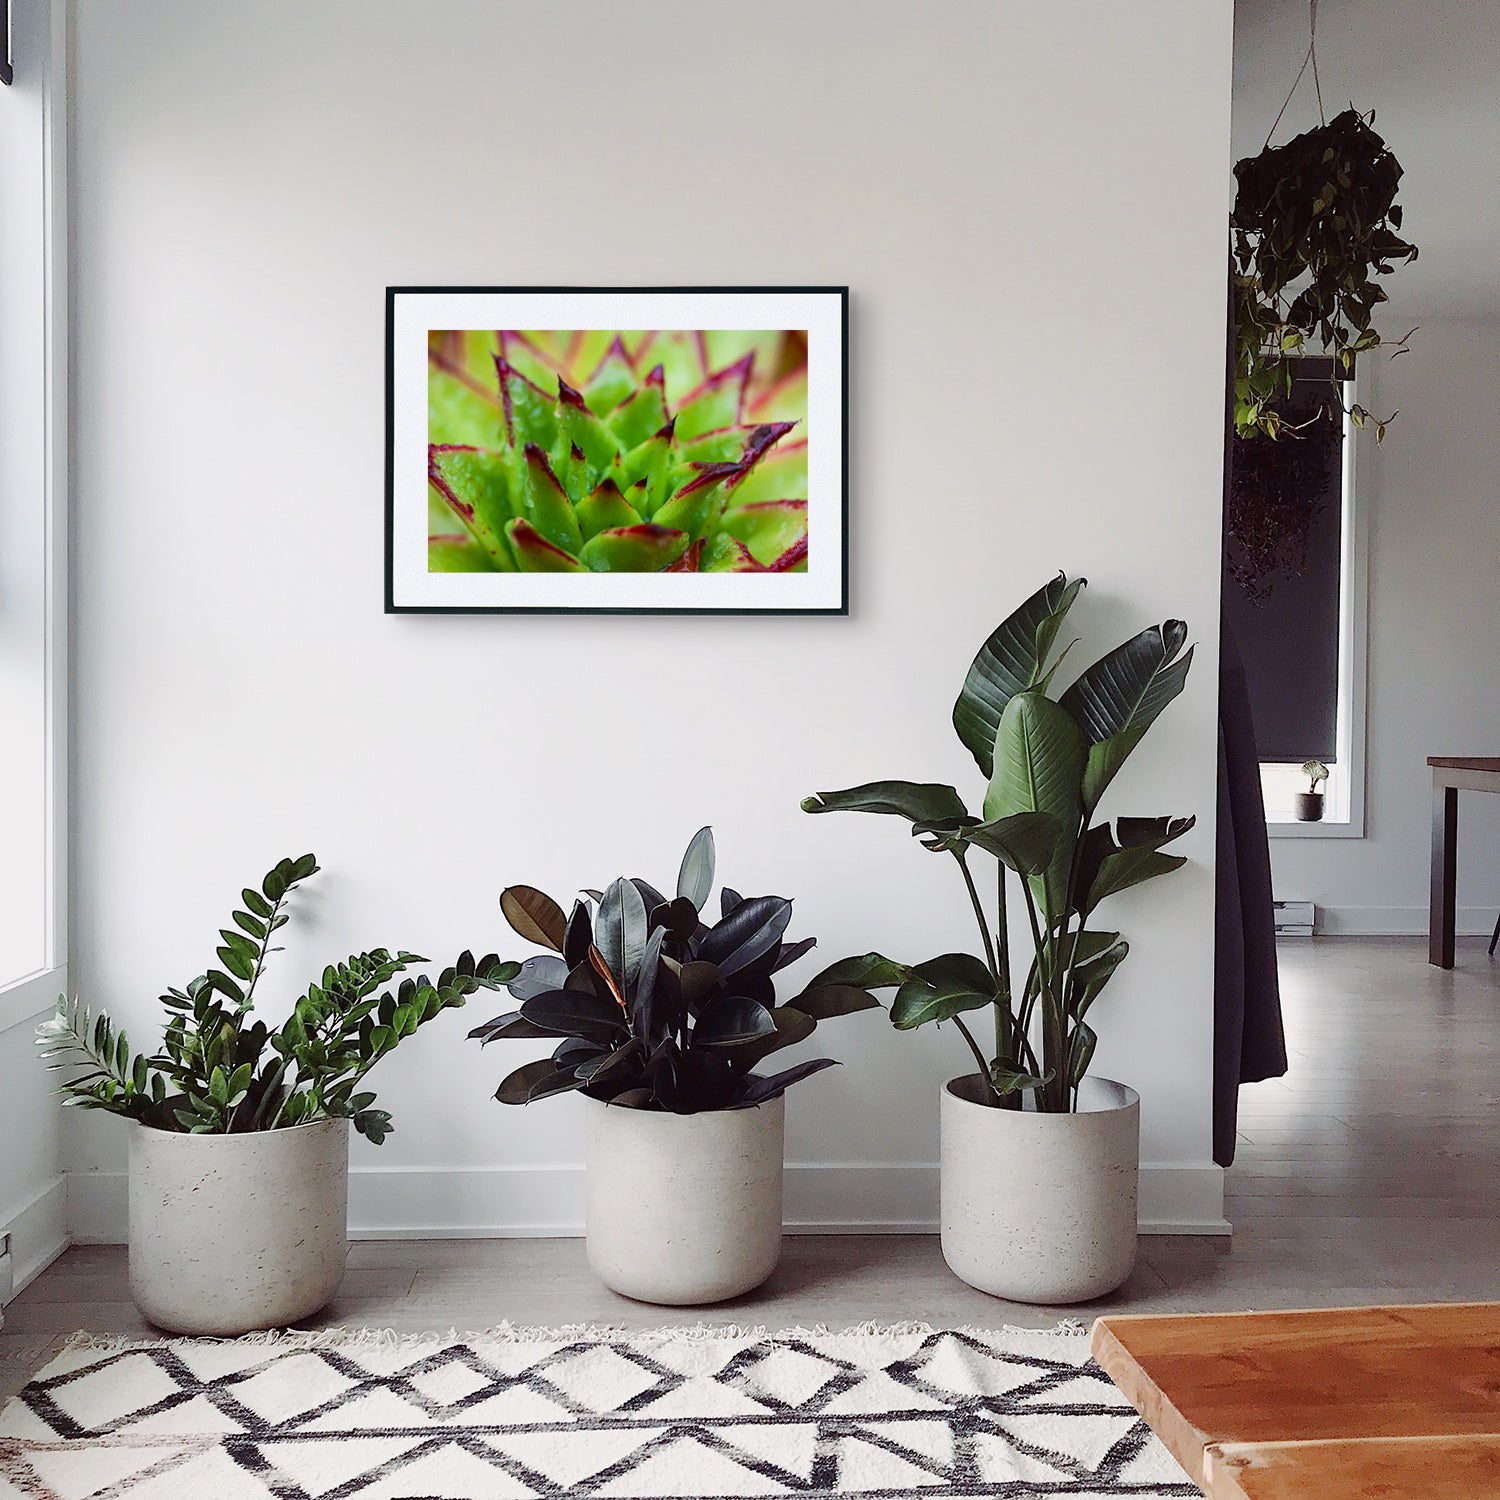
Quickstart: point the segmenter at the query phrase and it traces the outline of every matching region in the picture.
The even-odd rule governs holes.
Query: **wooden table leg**
[[[1458,788],[1434,784],[1433,795],[1429,929],[1429,963],[1445,969],[1453,969],[1455,960],[1457,828],[1458,822]]]

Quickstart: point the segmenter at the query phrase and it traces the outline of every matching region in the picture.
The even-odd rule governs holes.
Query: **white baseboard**
[[[30,1197],[16,1204],[0,1208],[0,1231],[9,1233],[13,1280],[12,1296],[21,1291],[61,1254],[68,1244],[68,1217],[67,1178],[59,1174]]]
[[[350,1233],[355,1238],[492,1238],[574,1236],[582,1233],[584,1216],[584,1168],[573,1166],[459,1169],[354,1169],[350,1186]],[[789,1165],[786,1171],[785,1216],[788,1233],[928,1233],[938,1229],[938,1168],[931,1163]],[[1221,1235],[1231,1232],[1223,1213],[1223,1173],[1214,1165],[1146,1163],[1141,1169],[1140,1228],[1145,1233]],[[71,1173],[68,1198],[73,1240],[80,1243],[122,1243],[127,1233],[127,1180],[124,1173]]]
[[[1429,914],[1427,906],[1329,906],[1318,903],[1318,932],[1329,935],[1401,936],[1427,935]],[[1456,930],[1459,936],[1481,936],[1487,939],[1493,932],[1497,914],[1496,907],[1460,907],[1456,913]]]

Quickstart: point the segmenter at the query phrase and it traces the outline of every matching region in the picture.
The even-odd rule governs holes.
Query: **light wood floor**
[[[1118,1294],[1080,1309],[1044,1309],[1003,1303],[973,1291],[947,1272],[933,1236],[792,1237],[773,1279],[756,1294],[708,1312],[708,1319],[780,1326],[917,1318],[939,1324],[1050,1324],[1065,1314],[1090,1319],[1106,1311],[1189,1311],[1500,1298],[1500,969],[1478,942],[1461,945],[1458,968],[1445,974],[1426,965],[1424,943],[1414,940],[1317,939],[1282,944],[1282,973],[1291,1067],[1288,1077],[1242,1089],[1238,1159],[1227,1180],[1234,1239],[1147,1236],[1135,1274]],[[699,1318],[631,1303],[598,1287],[587,1270],[581,1240],[477,1241],[357,1242],[343,1289],[321,1322],[417,1330],[484,1327],[505,1320],[544,1325],[596,1320],[638,1327]],[[124,1247],[75,1247],[5,1308],[0,1341],[0,1396],[8,1395],[76,1329],[150,1336],[128,1298]]]

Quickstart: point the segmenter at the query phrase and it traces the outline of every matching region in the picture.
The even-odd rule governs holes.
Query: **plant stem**
[[[961,847],[955,853],[971,902],[975,917],[981,932],[987,963],[998,989],[1000,985],[1000,978],[993,941],[985,918],[982,905],[968,865],[965,850]]]
[[[976,1059],[979,1073],[989,1095],[991,1103],[998,1105],[989,1073],[989,1066],[973,1035],[959,1016],[955,1015],[951,1018],[960,1031]]]

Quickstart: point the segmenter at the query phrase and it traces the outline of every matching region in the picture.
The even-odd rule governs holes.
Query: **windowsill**
[[[1294,839],[1313,838],[1336,839],[1363,839],[1365,835],[1363,827],[1348,820],[1328,819],[1312,822],[1300,822],[1289,816],[1283,817],[1268,815],[1266,821],[1268,838]]]

